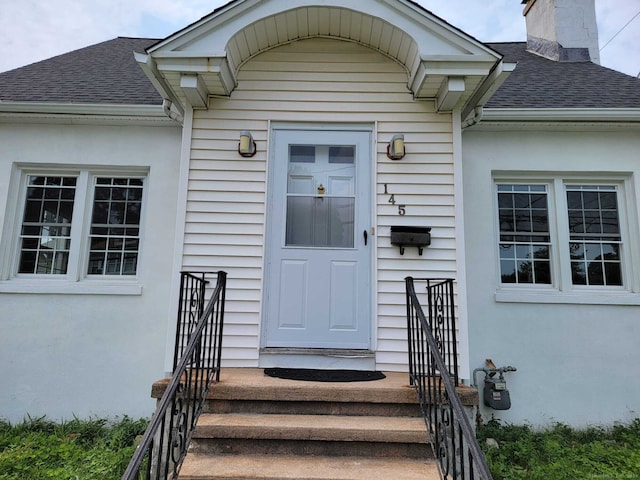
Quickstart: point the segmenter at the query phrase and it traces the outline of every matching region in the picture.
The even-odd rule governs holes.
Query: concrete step
[[[305,408],[309,411],[300,413],[338,414],[342,415],[361,414],[361,406],[366,406],[373,415],[389,416],[388,407],[397,408],[400,415],[405,415],[401,410],[412,409],[411,405],[418,404],[415,389],[409,385],[408,373],[386,372],[386,379],[367,382],[338,383],[293,381],[265,376],[263,370],[256,368],[224,368],[221,373],[221,381],[212,387],[208,395],[209,402],[205,407],[205,411],[223,413],[238,409],[237,412],[273,413],[295,407],[294,402],[305,402],[300,408]],[[467,386],[461,386],[457,390],[464,406],[478,406],[478,391]],[[163,379],[154,383],[151,394],[153,398],[160,399],[170,379]],[[314,407],[321,409],[313,412]]]
[[[367,382],[340,383],[295,381],[268,377],[258,368],[231,368],[222,370],[220,382],[212,386],[180,474],[180,480],[373,480],[382,479],[405,480],[439,480],[438,471],[418,404],[415,389],[409,385],[408,374],[387,372],[385,379]],[[461,386],[458,390],[464,404],[472,408],[478,404],[477,391]],[[160,398],[169,380],[154,383],[151,396]]]
[[[382,479],[405,480],[436,480],[440,478],[435,460],[424,460],[388,458],[314,456],[260,455],[253,456],[215,455],[200,455],[190,454],[185,461],[179,475],[180,480],[373,480]]]
[[[357,416],[361,415],[376,416],[421,417],[420,410],[416,403],[374,403],[330,401],[281,401],[217,399],[206,403],[203,412],[208,413],[217,413],[276,414],[286,412],[290,414],[307,415],[330,415]]]
[[[203,414],[200,418],[192,441],[191,450],[199,453],[232,454],[273,454],[324,455],[346,456],[351,455],[367,455],[375,457],[394,457],[425,458],[431,455],[431,450],[427,440],[426,428],[422,418],[412,417],[350,416],[269,414]]]
[[[222,438],[281,439],[304,440],[326,440],[389,442],[411,442],[424,443],[425,425],[421,418],[351,416],[306,415],[260,414],[202,414],[199,420],[195,435]]]

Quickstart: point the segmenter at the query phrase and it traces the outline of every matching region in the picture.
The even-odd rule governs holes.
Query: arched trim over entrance
[[[385,20],[363,12],[350,10],[342,7],[301,7],[275,14],[248,25],[231,37],[226,46],[227,57],[231,68],[234,72],[247,60],[264,51],[286,43],[308,38],[323,37],[354,42],[375,50],[395,60],[406,68],[409,74],[415,71],[420,60],[418,44],[409,34]]]
[[[496,82],[501,83],[502,66],[501,55],[415,4],[406,0],[380,0],[375,2],[352,0],[331,1],[301,0],[294,9],[288,0],[236,0],[153,46],[146,55],[137,55],[138,61],[164,97],[180,109],[188,103],[194,108],[208,108],[208,96],[229,96],[235,88],[238,69],[249,59],[266,50],[302,39],[321,37],[352,41],[377,51],[402,64],[407,73],[407,85],[416,99],[435,100],[437,111],[449,111],[462,107],[463,115],[472,111]]]

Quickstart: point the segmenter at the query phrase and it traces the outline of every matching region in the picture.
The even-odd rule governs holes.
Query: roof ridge
[[[528,42],[524,41],[490,41],[488,42],[484,42],[485,44],[490,45],[511,44],[525,44]]]
[[[161,38],[151,37],[144,37],[120,35],[111,40],[119,39],[130,40],[143,40],[154,41],[161,40]]]

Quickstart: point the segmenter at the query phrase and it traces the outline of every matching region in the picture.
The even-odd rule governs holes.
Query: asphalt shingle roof
[[[162,99],[135,60],[133,52],[144,52],[147,47],[158,41],[154,39],[126,38],[120,37],[0,74],[0,101],[108,104],[133,105],[156,105],[162,103]]]
[[[517,67],[485,106],[489,108],[640,108],[640,79],[588,62],[569,63],[553,61],[526,51],[526,42],[515,43],[487,43],[489,47],[504,55],[504,62],[517,62]]]
[[[126,38],[117,38],[0,74],[0,101],[78,103],[136,105],[161,105],[161,98],[134,59],[133,52],[144,52],[146,48],[157,43],[158,39]],[[589,62],[573,63],[552,61],[526,51],[526,42],[510,43],[487,43],[489,47],[504,55],[505,62],[516,62],[518,66],[485,106],[490,108],[640,108],[640,80],[613,70]]]

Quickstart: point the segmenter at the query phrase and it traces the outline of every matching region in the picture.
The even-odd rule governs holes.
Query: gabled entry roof
[[[195,108],[207,108],[209,95],[229,96],[236,86],[236,76],[239,69],[247,60],[266,50],[301,39],[322,37],[354,42],[376,50],[403,65],[407,73],[407,84],[416,99],[434,99],[438,111],[448,111],[465,104],[473,95],[477,101],[488,88],[487,78],[493,73],[489,83],[503,81],[501,55],[413,2],[406,0],[293,0],[236,0],[149,48],[146,55],[137,54],[137,59],[162,96],[178,106],[190,104]]]

